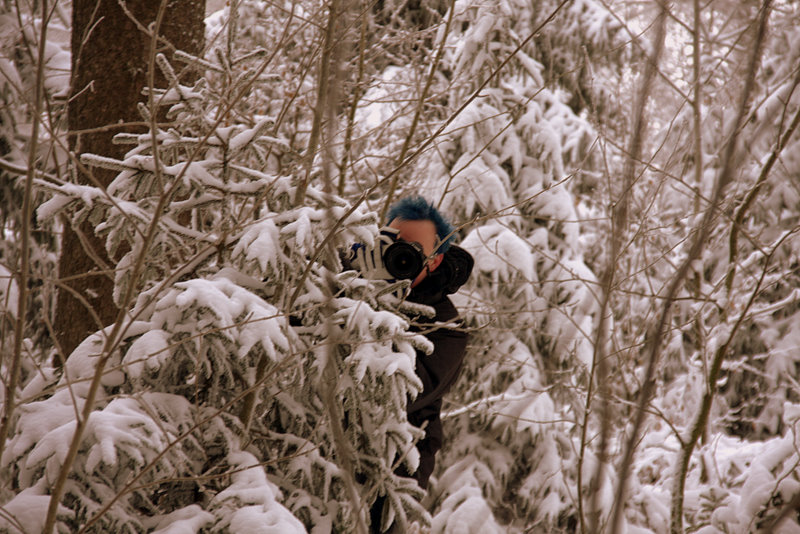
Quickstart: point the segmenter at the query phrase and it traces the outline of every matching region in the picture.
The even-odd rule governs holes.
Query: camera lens
[[[388,246],[383,253],[383,261],[386,269],[395,279],[414,279],[422,270],[424,264],[425,256],[418,245],[406,242],[398,241]]]

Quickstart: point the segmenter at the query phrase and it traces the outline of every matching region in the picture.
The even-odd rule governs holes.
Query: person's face
[[[429,272],[434,270],[440,265],[443,258],[443,254],[437,254],[432,256],[436,242],[436,228],[434,223],[429,220],[407,220],[396,218],[389,223],[389,227],[393,228],[398,230],[398,238],[407,242],[415,242],[421,245],[424,253],[428,257],[427,266],[414,280],[411,285],[412,288],[419,284],[427,275]]]

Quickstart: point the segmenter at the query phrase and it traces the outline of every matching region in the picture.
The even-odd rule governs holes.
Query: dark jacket
[[[423,384],[423,391],[408,405],[408,421],[419,428],[425,425],[425,437],[416,444],[420,454],[420,465],[415,475],[420,486],[426,489],[435,465],[435,455],[442,445],[443,434],[440,416],[443,397],[457,379],[462,366],[468,339],[467,333],[459,327],[458,312],[447,295],[455,292],[467,281],[473,266],[473,258],[458,246],[451,246],[439,267],[428,275],[408,296],[409,301],[431,306],[435,311],[435,316],[431,318],[421,316],[412,318],[417,331],[421,331],[433,344],[434,350],[429,356],[417,350],[416,372]],[[442,323],[448,323],[456,327],[435,326]]]

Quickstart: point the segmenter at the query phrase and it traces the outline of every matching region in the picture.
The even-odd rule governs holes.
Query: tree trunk
[[[68,113],[69,147],[74,154],[91,153],[117,158],[122,157],[128,148],[111,144],[116,133],[135,129],[125,123],[142,120],[137,110],[137,103],[143,100],[142,89],[147,83],[151,39],[146,30],[157,18],[162,2],[154,0],[127,2],[127,14],[117,0],[74,0],[72,16],[72,81]],[[77,231],[65,220],[59,264],[59,277],[66,287],[59,288],[54,321],[61,357],[65,359],[87,335],[113,322],[118,311],[112,298],[114,262],[107,257],[101,240],[96,237],[91,226],[85,222]],[[171,44],[160,44],[158,51],[170,56],[170,51],[177,48],[194,54],[200,53],[204,40],[204,22],[205,2],[194,0],[165,0],[166,4],[159,34]],[[98,183],[107,186],[115,176],[114,172],[93,168],[91,177],[78,171],[78,182],[84,184]]]

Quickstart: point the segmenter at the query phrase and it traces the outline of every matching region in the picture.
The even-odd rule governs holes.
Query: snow
[[[478,228],[469,234],[463,241],[461,246],[472,254],[475,259],[475,268],[495,276],[502,282],[508,282],[517,278],[530,282],[536,281],[536,273],[534,267],[534,257],[527,242],[509,229],[495,222]]]
[[[214,521],[214,515],[203,510],[199,505],[194,504],[175,511],[159,518],[150,534],[197,534],[201,529]]]
[[[67,418],[60,421],[67,421],[49,431],[36,441],[35,445],[27,457],[22,470],[21,477],[26,486],[31,484],[34,474],[44,465],[44,478],[49,486],[54,484],[68,452],[68,448],[64,445],[70,443],[77,427],[75,419]]]
[[[401,315],[413,309],[379,293],[387,288],[309,263],[328,236],[333,247],[374,241],[378,215],[363,206],[344,216],[365,188],[386,175],[403,143],[428,65],[403,64],[402,49],[378,78],[365,77],[344,198],[325,193],[314,178],[302,204],[295,203],[298,152],[307,139],[314,72],[290,88],[296,61],[280,46],[271,69],[223,122],[217,122],[226,95],[249,75],[217,46],[227,70],[224,81],[166,90],[162,102],[194,99],[181,113],[195,122],[155,135],[166,156],[159,173],[190,193],[164,212],[132,321],[110,354],[104,352],[111,329],[95,332],[72,353],[63,370],[51,367],[35,345],[43,330],[30,324],[14,425],[0,465],[9,477],[0,505],[30,532],[41,531],[51,482],[61,467],[99,362],[106,366],[69,483],[94,485],[91,496],[104,496],[164,451],[156,476],[172,476],[176,468],[194,474],[212,458],[230,474],[204,487],[204,501],[146,519],[148,531],[177,534],[214,530],[237,532],[305,532],[300,517],[319,533],[338,529],[349,505],[340,497],[342,470],[319,404],[320,366],[337,364],[336,392],[348,413],[347,437],[358,449],[365,482],[414,439],[401,414],[421,385],[414,371],[415,352],[432,349]],[[446,440],[429,498],[435,533],[508,532],[521,525],[552,530],[563,512],[574,513],[582,411],[590,415],[583,468],[584,482],[601,467],[599,503],[604,512],[611,507],[614,471],[628,419],[613,421],[606,466],[597,466],[597,405],[586,398],[599,308],[596,269],[604,264],[613,187],[622,165],[631,89],[623,76],[636,78],[635,54],[609,34],[628,31],[601,2],[576,0],[490,82],[421,156],[405,166],[397,195],[420,190],[439,201],[466,234],[462,245],[476,257],[475,275],[454,300],[463,313],[471,339],[466,369],[445,402]],[[724,218],[696,271],[703,302],[681,297],[674,306],[654,410],[637,446],[623,532],[664,532],[668,529],[673,469],[705,385],[707,356],[730,337],[731,324],[719,320],[720,310],[739,310],[772,248],[771,267],[725,370],[709,427],[690,464],[684,505],[694,532],[747,531],[798,492],[797,348],[800,344],[795,283],[797,192],[790,179],[800,166],[798,142],[791,141],[748,216],[738,264],[741,283],[724,295],[718,282],[727,262]],[[658,133],[645,140],[663,153],[646,154],[632,197],[632,226],[611,304],[608,337],[612,364],[611,397],[622,410],[635,401],[642,369],[636,356],[677,257],[699,214],[686,215],[689,171],[692,156]],[[522,0],[483,2],[457,0],[450,36],[435,28],[444,52],[414,143],[436,131],[543,16]],[[109,189],[36,180],[46,199],[37,209],[38,221],[57,224],[76,210],[109,234],[107,247],[117,247],[131,220],[152,221],[153,181],[152,134],[119,138],[135,148],[123,160],[85,154],[81,161],[119,173]],[[799,37],[792,10],[774,12],[763,81],[752,118],[732,200],[749,191],[777,137],[771,120],[791,117],[799,96],[790,83]],[[29,84],[30,65],[0,56],[0,85],[7,102],[3,138],[19,153],[31,132],[26,102],[11,85]],[[263,24],[257,15],[272,9],[303,18],[303,28],[285,27],[291,53],[306,52],[319,35],[307,22],[322,14],[290,2],[274,4],[253,1],[236,4],[267,41],[284,26]],[[189,373],[184,383],[164,383],[179,346],[183,360],[219,363],[235,386],[216,399],[208,390],[179,395],[149,390],[188,390],[202,381]],[[274,362],[293,354],[261,388],[244,453],[237,411],[226,403],[250,384],[261,352]],[[732,108],[708,92],[702,138],[709,155],[699,190],[708,193],[716,175],[720,122],[730,121]],[[0,283],[2,319],[14,319],[17,300],[13,216],[4,228]],[[65,96],[71,59],[63,43],[44,43],[48,95]],[[118,296],[138,250],[134,242],[131,253],[115,263]],[[192,129],[221,124],[190,164],[181,157],[207,134]],[[758,427],[746,440],[726,435],[730,421]],[[717,44],[737,32],[731,28],[709,40],[709,57],[725,57]],[[287,158],[264,164],[262,148],[278,145]],[[196,261],[197,250],[217,241],[225,229],[226,245]],[[310,266],[292,310],[283,309],[306,266]],[[223,34],[230,8],[208,19]],[[54,277],[38,262],[31,273],[47,285]],[[651,185],[662,179],[679,192],[673,199]],[[280,133],[269,136],[275,119],[265,115],[282,108]],[[202,429],[176,444],[175,437],[200,420]],[[59,159],[43,144],[42,170]],[[32,285],[35,308],[52,295]],[[337,352],[329,350],[328,329],[338,329]],[[690,115],[676,114],[676,136],[689,139],[679,122]],[[173,216],[192,211],[192,224],[184,226]],[[275,42],[242,45],[244,55]],[[299,314],[304,326],[292,327],[287,315]],[[587,95],[567,86],[590,82]],[[412,449],[407,462],[416,466],[419,453]],[[0,513],[0,529],[14,526]],[[364,205],[380,206],[377,192]],[[36,21],[25,35],[34,43]],[[726,81],[712,72],[709,85]],[[233,161],[220,161],[225,145]],[[605,116],[603,105],[622,107]],[[798,531],[793,517],[783,530]],[[47,109],[57,120],[59,105]]]
[[[45,87],[54,92],[55,97],[67,97],[71,71],[71,56],[70,52],[55,44],[48,43],[45,50],[46,72]]]
[[[441,512],[434,517],[431,527],[431,534],[505,534],[505,530],[495,521],[493,514],[482,497],[480,489],[473,486],[462,486],[450,494],[441,505]]]
[[[257,343],[261,346],[269,357],[274,360],[289,351],[289,342],[282,330],[279,313],[276,308],[251,292],[237,285],[225,277],[214,280],[197,279],[175,284],[176,291],[169,293],[158,302],[152,320],[154,327],[168,329],[175,328],[179,319],[179,312],[192,308],[199,308],[208,312],[197,324],[189,326],[194,333],[199,328],[217,332],[226,339],[238,339],[237,355],[244,358]]]
[[[15,278],[11,272],[2,264],[0,264],[0,305],[2,305],[2,313],[10,315],[9,319],[13,320],[17,315],[19,297],[18,286]]]
[[[311,219],[319,220],[319,213],[311,212],[305,209],[295,215],[294,220],[282,227],[281,232],[285,237],[287,246],[309,253],[314,250],[315,242]]]
[[[271,117],[263,118],[252,128],[247,129],[235,135],[228,143],[229,148],[233,151],[239,151],[249,144],[266,129],[274,124],[275,119]]]
[[[494,162],[487,162],[485,158],[479,157],[475,158],[469,153],[465,153],[455,164],[457,172],[450,184],[453,192],[468,199],[473,199],[473,207],[470,211],[477,211],[487,213],[503,211],[508,206],[513,203],[507,192],[509,188],[509,178],[506,172]]]
[[[90,207],[96,198],[102,194],[96,188],[67,183],[60,186],[61,195],[56,195],[39,205],[36,210],[37,216],[42,220],[49,220],[73,200],[78,199]]]
[[[215,496],[214,503],[222,503],[227,500],[233,500],[238,503],[229,520],[228,530],[240,534],[282,534],[305,533],[306,529],[290,512],[277,501],[279,490],[275,485],[268,481],[263,469],[256,458],[250,453],[240,451],[229,454],[229,460],[237,470],[231,476],[231,485]]]
[[[40,442],[45,435],[73,417],[76,409],[81,409],[82,405],[79,398],[77,401],[77,406],[73,405],[68,391],[62,389],[46,401],[32,402],[18,408],[20,416],[18,433],[10,442],[5,451],[1,465],[6,466],[21,456],[33,446]]]
[[[194,91],[189,87],[178,84],[176,87],[172,87],[159,96],[158,101],[159,105],[166,105],[188,100],[201,100],[203,96],[199,93]]]
[[[393,337],[405,331],[409,326],[408,322],[398,315],[389,311],[373,310],[364,302],[346,298],[335,299],[335,304],[338,310],[332,319],[336,322],[342,324],[345,330],[354,334],[356,339],[368,339],[371,332],[375,332],[379,336]]]
[[[20,398],[27,399],[32,399],[42,395],[45,388],[50,385],[56,382],[58,377],[56,370],[50,367],[44,367],[39,370],[22,389],[20,393]],[[27,346],[24,350],[29,350]]]
[[[109,356],[102,353],[106,349],[107,339],[115,325],[109,326],[90,335],[77,347],[69,357],[66,364],[67,371],[60,381],[62,387],[70,380],[73,391],[84,397],[88,389],[90,380],[95,374],[98,363],[102,358]],[[115,359],[119,354],[115,352],[110,360],[113,364],[105,366],[100,383],[106,386],[115,386],[121,384],[125,377],[121,370],[114,368],[114,364],[119,361]],[[140,321],[129,324],[126,333],[129,337],[143,333],[147,327],[146,323]]]
[[[273,220],[268,219],[249,226],[237,243],[232,252],[232,258],[242,257],[246,262],[257,262],[264,276],[279,272],[280,264],[287,261],[282,251],[279,230]]]
[[[4,57],[0,57],[0,76],[2,79],[4,84],[9,84],[13,87],[22,87],[22,82],[15,66],[10,60]]]
[[[87,432],[93,435],[96,441],[90,448],[85,463],[85,469],[89,472],[94,471],[101,462],[110,467],[116,466],[118,459],[117,450],[124,450],[138,465],[145,465],[144,451],[140,450],[138,441],[132,435],[130,429],[136,428],[136,433],[142,433],[148,436],[163,435],[152,419],[143,414],[138,405],[138,401],[128,398],[119,398],[111,401],[108,406],[101,411],[96,411],[92,413],[87,424]],[[151,446],[158,447],[166,444],[162,436],[161,440],[151,438],[153,442]]]
[[[507,426],[506,418],[515,423],[516,431],[520,432],[529,429],[534,432],[540,432],[542,427],[557,421],[554,417],[555,406],[550,396],[545,393],[534,394],[532,390],[529,394],[521,396],[515,399],[509,399],[504,402],[495,404],[495,412],[497,416],[495,423],[498,426]]]
[[[29,487],[22,490],[11,500],[2,505],[3,512],[0,516],[0,531],[12,533],[25,533],[42,532],[44,528],[51,496],[38,487]],[[69,517],[73,515],[72,511],[60,504],[58,513]]]
[[[395,352],[390,347],[371,344],[359,344],[355,346],[351,354],[347,357],[347,361],[354,363],[356,367],[356,380],[362,381],[368,370],[375,376],[382,375],[391,376],[398,373],[413,381],[418,382],[414,369],[414,359],[407,354]],[[417,386],[421,388],[421,383]]]
[[[369,129],[374,129],[383,125],[393,117],[397,111],[397,104],[386,100],[390,93],[387,87],[391,87],[391,82],[404,70],[399,67],[392,66],[384,70],[381,76],[384,83],[377,84],[368,91],[363,98],[367,104],[357,110],[357,115],[358,121],[363,124]]]

